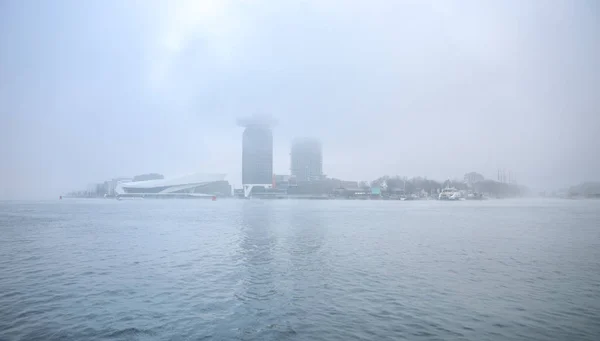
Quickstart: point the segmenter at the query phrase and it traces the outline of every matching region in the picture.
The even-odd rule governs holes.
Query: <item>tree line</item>
[[[432,193],[436,193],[447,187],[453,187],[459,190],[466,190],[498,197],[512,197],[525,195],[529,191],[526,187],[513,184],[500,182],[484,178],[481,174],[474,172],[466,173],[463,180],[448,180],[441,182],[423,177],[414,177],[410,178],[406,177],[385,175],[371,182],[370,184],[362,183],[360,187],[378,187],[382,188],[382,192],[403,192],[407,194],[416,194],[421,192]]]

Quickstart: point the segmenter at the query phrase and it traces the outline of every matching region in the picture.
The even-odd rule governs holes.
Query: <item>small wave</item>
[[[124,337],[145,336],[152,336],[156,335],[156,332],[152,331],[152,330],[140,329],[133,327],[129,327],[131,328],[127,328],[118,330],[111,332],[106,335],[107,338],[119,338]]]
[[[18,319],[24,319],[29,318],[32,316],[43,314],[46,311],[38,310],[29,310],[20,313],[15,317]]]
[[[9,298],[15,296],[23,295],[23,293],[19,291],[12,291],[10,292],[9,292],[0,296],[2,298]]]

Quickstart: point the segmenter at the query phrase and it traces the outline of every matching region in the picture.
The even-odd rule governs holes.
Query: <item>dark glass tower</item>
[[[322,164],[322,147],[319,140],[310,138],[299,138],[301,139],[296,139],[292,142],[291,155],[291,174],[295,176],[298,181],[308,181],[319,180],[323,177]]]
[[[273,123],[271,119],[255,117],[238,121],[239,125],[244,126],[242,153],[242,184],[272,184],[273,178],[273,137],[271,127]]]

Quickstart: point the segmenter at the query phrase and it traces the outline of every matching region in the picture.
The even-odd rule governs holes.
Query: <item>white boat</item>
[[[440,193],[438,197],[439,200],[460,200],[461,196],[460,192],[455,188],[453,187],[446,187]]]

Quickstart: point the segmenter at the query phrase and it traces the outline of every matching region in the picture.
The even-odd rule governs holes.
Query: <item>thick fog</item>
[[[236,118],[256,114],[272,115],[279,123],[274,129],[274,173],[289,174],[289,147],[294,136],[317,137],[323,142],[324,170],[328,176],[350,180],[372,180],[382,175],[425,176],[434,179],[461,178],[465,172],[476,171],[495,180],[498,167],[512,171],[520,183],[538,189],[558,188],[600,178],[599,108],[600,8],[597,1],[321,1],[27,1],[7,0],[0,3],[0,198],[49,198],[115,177],[155,172],[173,176],[199,171],[227,173],[231,185],[241,186],[241,128],[236,125]]]

